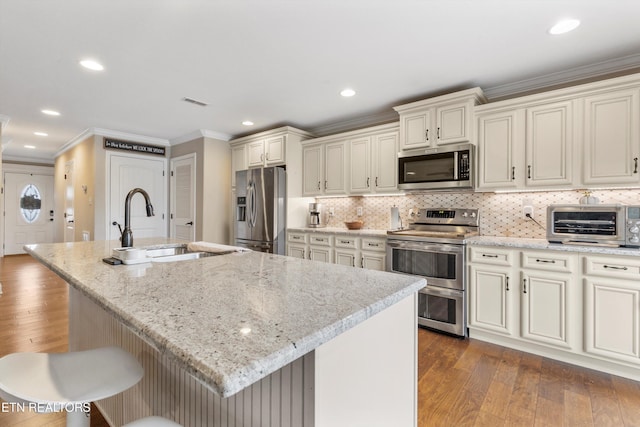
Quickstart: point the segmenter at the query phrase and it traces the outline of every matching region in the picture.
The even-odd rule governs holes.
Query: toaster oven
[[[632,206],[616,204],[608,205],[550,205],[547,209],[547,240],[551,243],[574,243],[634,247],[640,247],[640,206]]]

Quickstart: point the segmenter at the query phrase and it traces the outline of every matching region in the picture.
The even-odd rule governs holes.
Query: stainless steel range
[[[419,292],[418,307],[418,325],[463,337],[467,336],[466,319],[466,300],[465,239],[479,234],[479,213],[477,209],[441,208],[443,209],[420,209],[416,217],[407,230],[387,231],[387,271],[421,276],[427,278],[427,286]]]

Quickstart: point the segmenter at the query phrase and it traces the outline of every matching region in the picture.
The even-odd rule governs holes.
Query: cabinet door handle
[[[371,178],[367,177],[367,188],[371,187],[370,186],[370,179]]]
[[[604,268],[607,269],[621,270],[625,271],[629,269],[628,268],[623,266],[623,267],[616,266],[604,265]]]
[[[319,191],[321,188],[321,183],[322,182],[318,181],[317,188]]]
[[[509,291],[510,290],[509,285],[509,276],[506,276],[506,291]]]
[[[551,263],[553,264],[557,261],[553,260],[537,259],[536,258],[536,262],[541,263]]]
[[[440,127],[438,127],[437,130],[437,139],[440,139]]]
[[[375,180],[375,186],[378,187],[378,177],[376,177]]]
[[[491,258],[498,258],[498,255],[490,254],[482,254],[482,257]]]
[[[361,268],[364,268],[364,257],[361,257]]]
[[[429,141],[429,134],[428,136],[429,131],[430,130],[426,129],[425,134],[426,141]]]
[[[328,181],[326,180],[325,179],[324,185],[325,191],[327,189],[327,185]]]
[[[635,158],[634,159],[634,169],[633,173],[636,174],[638,173],[638,157],[637,157]]]
[[[528,165],[528,179],[531,179],[531,165]]]
[[[512,167],[511,180],[515,180],[515,166]]]
[[[527,292],[526,286],[527,282],[527,279],[523,279],[523,293],[526,294]]]

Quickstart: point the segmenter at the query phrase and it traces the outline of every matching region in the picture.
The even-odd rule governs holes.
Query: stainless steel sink
[[[146,249],[146,255],[149,260],[153,262],[173,262],[197,259],[211,256],[222,255],[233,252],[232,251],[219,253],[201,252],[203,251],[189,252],[186,245],[179,245],[181,246],[155,247]]]

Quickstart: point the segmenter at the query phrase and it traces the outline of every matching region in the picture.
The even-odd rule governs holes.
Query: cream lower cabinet
[[[304,232],[288,232],[287,255],[294,257],[374,270],[384,271],[386,266],[386,238],[359,237],[340,234]]]
[[[572,299],[571,290],[576,287],[570,271],[577,262],[577,255],[572,255],[532,251],[507,250],[495,248],[471,247],[469,251],[469,330],[479,329],[523,340],[560,348],[569,349],[575,346],[574,334],[571,328],[575,322],[570,305]]]
[[[616,257],[593,257],[584,258],[584,279],[585,351],[591,354],[640,365],[640,283],[638,279],[640,275],[640,260]]]
[[[585,254],[549,250],[505,249],[500,247],[471,245],[468,249],[469,271],[468,290],[468,324],[470,337],[541,355],[640,381],[640,264],[640,257]]]

